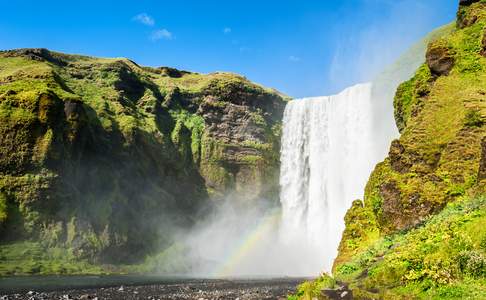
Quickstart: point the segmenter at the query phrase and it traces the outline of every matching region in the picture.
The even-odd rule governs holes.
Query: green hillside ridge
[[[113,266],[140,263],[146,257],[155,255],[173,244],[171,233],[175,229],[187,228],[202,217],[200,210],[233,193],[239,196],[234,201],[277,201],[281,121],[286,97],[273,90],[254,84],[241,76],[229,73],[198,74],[165,67],[157,68],[143,67],[125,58],[108,59],[58,53],[42,49],[20,49],[0,52],[0,261],[0,275],[13,274],[91,273],[116,271]]]
[[[379,73],[373,80],[372,91],[373,107],[374,115],[378,117],[373,119],[374,125],[373,131],[381,133],[383,136],[394,137],[397,135],[397,128],[389,125],[395,123],[393,103],[389,100],[394,98],[397,87],[404,81],[408,79],[414,74],[416,70],[423,62],[424,55],[429,43],[438,39],[447,34],[451,33],[455,28],[455,23],[451,23],[440,27],[431,32],[418,42],[413,45],[392,64]],[[383,144],[377,145],[377,149],[385,149],[389,147],[385,142],[385,138]]]
[[[484,246],[486,214],[485,206],[486,184],[486,57],[486,1],[463,1],[459,9],[456,29],[431,42],[427,48],[426,63],[417,70],[413,78],[401,84],[397,90],[394,102],[396,122],[401,134],[400,138],[392,143],[388,157],[376,166],[366,186],[364,201],[356,200],[345,218],[346,226],[334,265],[332,278],[326,275],[313,282],[303,284],[294,298],[309,299],[327,299],[330,292],[338,286],[344,291],[352,292],[355,299],[486,299],[486,250]]]

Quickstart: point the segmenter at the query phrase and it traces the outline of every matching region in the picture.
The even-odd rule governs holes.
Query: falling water
[[[281,208],[268,207],[259,202],[245,209],[240,208],[230,199],[210,218],[199,226],[197,231],[191,232],[187,242],[191,258],[186,260],[197,262],[191,264],[193,275],[210,274],[217,277],[238,276],[314,276],[324,271],[330,272],[344,226],[344,215],[354,199],[362,199],[365,185],[374,166],[386,156],[386,146],[393,137],[388,133],[393,121],[383,113],[377,95],[380,90],[371,84],[361,84],[350,88],[335,96],[310,98],[291,101],[287,104],[284,116],[281,155],[280,193]],[[383,93],[382,99],[390,99],[392,95]]]
[[[307,274],[317,274],[323,270],[330,271],[344,227],[343,219],[346,211],[351,205],[353,200],[362,199],[365,185],[372,169],[379,159],[374,148],[371,96],[372,84],[360,84],[345,90],[336,96],[308,98],[291,101],[287,106],[284,114],[281,156],[281,174],[280,178],[281,192],[282,218],[280,232],[280,239],[283,244],[299,244],[301,249],[305,249],[301,256],[302,264],[308,261]]]

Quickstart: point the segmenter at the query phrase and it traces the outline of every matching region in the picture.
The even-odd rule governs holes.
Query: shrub
[[[468,127],[481,127],[483,124],[484,126],[484,121],[482,118],[480,111],[474,109],[470,109],[466,112],[465,121],[465,125]]]
[[[7,201],[6,196],[2,193],[0,191],[0,224],[1,224],[6,220],[7,216]]]
[[[470,276],[474,278],[485,277],[486,275],[486,258],[482,252],[475,250],[468,251],[463,251],[459,253],[458,257],[458,261],[462,272],[466,275]]]

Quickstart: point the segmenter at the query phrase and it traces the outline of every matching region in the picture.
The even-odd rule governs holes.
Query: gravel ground
[[[288,294],[293,292],[298,284],[302,282],[302,279],[271,279],[267,280],[190,280],[182,282],[174,283],[131,286],[124,286],[97,288],[92,288],[43,292],[29,291],[30,292],[11,294],[0,296],[0,300],[9,300],[18,299],[33,300],[56,299],[66,300],[89,299],[95,299],[99,300],[104,299],[144,299],[148,300],[167,299],[194,299],[199,300],[208,299],[229,299],[238,300],[261,299],[286,299]]]

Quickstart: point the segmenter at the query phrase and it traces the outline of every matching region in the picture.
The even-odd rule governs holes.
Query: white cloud
[[[240,52],[245,53],[253,51],[251,50],[253,49],[245,46],[243,46],[239,48]]]
[[[299,57],[293,56],[289,56],[288,59],[289,61],[294,62],[300,62],[301,60],[301,58]]]
[[[152,26],[155,24],[155,20],[149,15],[145,13],[141,13],[137,15],[132,19],[132,20],[148,26]]]
[[[173,34],[169,31],[166,29],[160,29],[152,32],[151,36],[150,34],[150,38],[152,41],[156,41],[161,39],[168,40],[172,40],[173,38]]]
[[[228,27],[226,27],[223,29],[223,33],[226,34],[230,34],[232,31],[232,29]]]

